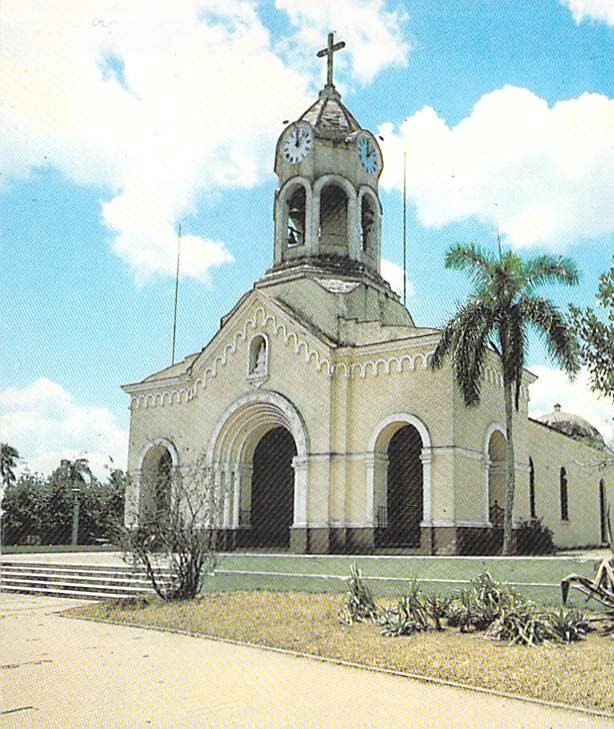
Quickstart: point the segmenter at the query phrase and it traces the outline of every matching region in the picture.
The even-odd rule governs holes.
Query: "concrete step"
[[[152,592],[153,588],[149,585],[133,585],[125,581],[117,584],[91,583],[86,580],[76,582],[59,578],[52,578],[42,581],[38,579],[26,576],[18,577],[12,577],[6,578],[4,575],[0,580],[0,585],[2,589],[7,590],[13,587],[17,587],[24,588],[28,586],[33,586],[53,589],[57,587],[62,589],[77,590],[82,588],[86,588],[91,591],[98,591],[102,594],[106,594],[120,591],[128,593],[147,593]]]
[[[6,588],[2,585],[2,591],[18,594],[40,594],[50,596],[66,597],[78,599],[99,600],[104,598],[125,599],[129,599],[141,596],[132,594],[118,592],[114,594],[102,594],[98,591],[77,590],[53,589],[43,587],[29,586],[25,588],[15,587]]]
[[[128,576],[145,574],[144,568],[120,565],[75,565],[64,563],[53,563],[10,561],[2,561],[0,564],[0,570],[9,569],[43,573],[48,571],[72,573],[73,574],[99,574],[128,575]],[[158,570],[164,574],[170,574],[169,568],[163,567]]]
[[[31,562],[5,562],[0,563],[0,589],[5,592],[29,593],[93,598],[98,599],[106,597],[125,598],[150,595],[155,592],[144,571],[131,567],[103,565],[86,566]],[[165,583],[170,577],[170,571],[166,568],[161,575],[161,582]]]
[[[14,570],[10,568],[2,568],[0,575],[0,579],[5,580],[13,578],[26,577],[43,581],[51,579],[62,579],[77,583],[84,581],[101,584],[142,584],[146,585],[150,583],[145,574],[134,574],[133,576],[123,575],[116,575],[111,572],[107,574],[78,572],[80,573],[70,573],[63,571],[56,571],[50,570],[43,572],[39,571],[19,570]]]

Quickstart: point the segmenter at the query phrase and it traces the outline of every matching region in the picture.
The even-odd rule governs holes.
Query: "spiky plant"
[[[350,576],[347,580],[348,587],[347,600],[339,614],[340,621],[345,624],[351,625],[355,622],[362,622],[368,620],[375,621],[378,617],[379,611],[374,598],[359,566],[355,562],[351,567],[350,572]]]

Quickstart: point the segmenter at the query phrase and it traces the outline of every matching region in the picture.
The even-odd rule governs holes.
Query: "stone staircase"
[[[107,598],[124,599],[155,594],[147,578],[144,571],[128,566],[77,565],[56,563],[4,561],[0,563],[0,592],[22,593],[85,599],[100,599]]]

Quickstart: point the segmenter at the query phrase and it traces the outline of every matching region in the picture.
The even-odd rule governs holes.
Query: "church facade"
[[[505,475],[505,435],[501,367],[495,352],[489,354],[479,406],[466,408],[449,364],[434,372],[428,366],[440,334],[436,329],[419,327],[380,272],[382,208],[377,188],[384,161],[375,136],[360,125],[344,105],[332,82],[332,71],[316,102],[281,134],[275,152],[276,191],[273,265],[222,319],[220,329],[204,349],[175,365],[123,388],[132,397],[128,467],[135,483],[126,500],[127,519],[144,518],[159,509],[160,486],[173,470],[204,458],[221,501],[217,523],[226,549],[264,548],[302,553],[366,552],[396,550],[427,555],[495,552],[500,539]],[[605,506],[614,496],[613,474],[594,467],[604,454],[597,441],[564,433],[555,421],[541,422],[528,418],[528,386],[535,378],[526,371],[514,420],[517,485],[514,520],[540,517],[552,528],[557,546],[596,545],[605,541]]]

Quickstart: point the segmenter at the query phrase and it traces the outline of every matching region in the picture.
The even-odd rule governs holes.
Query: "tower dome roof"
[[[538,421],[556,430],[577,440],[585,441],[594,446],[601,448],[605,448],[605,443],[602,435],[590,422],[578,415],[562,411],[560,404],[556,404],[553,411],[535,418]]]
[[[339,135],[346,136],[361,129],[360,125],[346,107],[342,104],[340,94],[334,89],[324,88],[320,92],[317,100],[301,116],[299,120],[308,122],[319,132],[324,136],[331,135]]]

